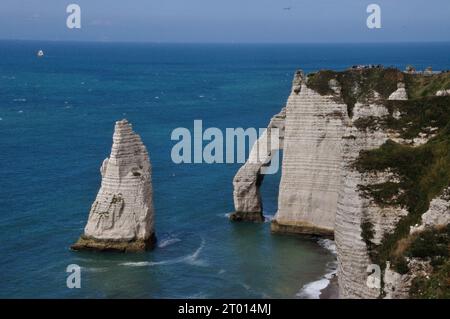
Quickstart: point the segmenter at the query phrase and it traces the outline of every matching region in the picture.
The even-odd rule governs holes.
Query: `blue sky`
[[[450,0],[276,0],[103,0],[0,0],[0,39],[8,39],[113,41],[180,42],[228,42],[261,43],[344,42],[436,41],[450,41]],[[66,6],[71,3],[79,4],[82,10],[82,28],[78,30],[69,30],[66,26]],[[366,22],[367,16],[366,9],[370,3],[379,4],[382,10],[382,29],[367,29]],[[292,10],[283,10],[288,6]]]

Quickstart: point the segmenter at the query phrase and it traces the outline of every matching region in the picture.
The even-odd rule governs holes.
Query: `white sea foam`
[[[243,283],[241,283],[241,286],[245,288],[246,290],[250,290],[251,288],[252,287],[247,284]]]
[[[103,272],[107,271],[107,268],[95,267],[81,267],[81,270],[84,272],[96,273]]]
[[[0,121],[2,121],[4,119],[0,117]]]
[[[23,110],[19,110],[18,113],[23,113],[24,111]]]
[[[143,262],[131,262],[121,263],[120,265],[124,266],[139,267],[150,266],[169,265],[181,263],[185,263],[198,266],[202,266],[206,265],[206,262],[198,259],[199,256],[205,245],[205,242],[202,238],[202,242],[199,248],[192,254],[176,258],[157,262],[141,261]]]
[[[318,241],[319,245],[328,250],[335,255],[336,255],[336,246],[334,241],[329,239],[319,239]]]
[[[329,280],[325,278],[315,281],[305,285],[297,295],[298,297],[308,299],[319,299],[322,290],[328,286],[329,282]]]
[[[12,100],[15,102],[25,102],[28,100],[25,98],[17,98]]]
[[[158,245],[159,248],[163,248],[169,246],[173,244],[181,241],[181,239],[177,238],[166,238],[168,239],[164,239],[159,242]]]
[[[326,288],[329,285],[330,281],[337,272],[337,263],[338,262],[334,261],[327,264],[327,273],[320,279],[316,281],[307,284],[303,286],[301,290],[297,293],[297,297],[308,299],[319,299],[322,290]],[[318,242],[319,245],[328,250],[334,255],[336,255],[336,248],[334,240],[324,239],[319,239]]]

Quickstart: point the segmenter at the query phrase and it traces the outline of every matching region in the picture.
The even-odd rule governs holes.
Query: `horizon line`
[[[108,44],[173,44],[196,45],[204,45],[208,44],[213,45],[309,45],[316,44],[314,45],[327,44],[404,44],[450,44],[450,40],[443,40],[429,41],[425,40],[419,41],[395,41],[391,40],[385,41],[344,41],[340,42],[332,41],[321,41],[313,42],[309,41],[301,42],[263,42],[225,41],[221,42],[219,41],[215,42],[187,41],[157,41],[113,40],[76,40],[78,39],[70,40],[48,39],[20,39],[0,38],[0,41],[4,42],[8,41],[25,42],[43,42],[66,43],[85,43]]]

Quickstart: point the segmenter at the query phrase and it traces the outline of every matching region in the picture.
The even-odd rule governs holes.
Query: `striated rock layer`
[[[386,212],[392,220],[373,217],[383,215],[377,214],[378,207],[360,193],[358,186],[386,178],[387,176],[376,176],[364,175],[351,167],[351,163],[356,159],[361,151],[378,147],[386,141],[387,135],[382,132],[371,132],[361,131],[354,127],[349,127],[344,137],[343,154],[342,185],[339,194],[336,215],[336,228],[335,232],[336,248],[338,252],[338,269],[339,291],[340,298],[375,298],[379,296],[380,289],[367,287],[367,267],[372,264],[364,241],[361,235],[361,226],[364,222],[369,221],[377,224],[386,222],[392,228],[395,224],[395,212]],[[382,227],[376,226],[379,231],[375,236],[379,239],[383,235]],[[381,113],[383,108],[377,107],[372,107]]]
[[[125,120],[116,122],[111,153],[110,157],[104,160],[100,170],[102,177],[101,187],[93,204],[90,211],[87,224],[81,237],[71,248],[75,250],[124,251],[142,251],[152,248],[156,240],[154,229],[154,212],[152,195],[151,172],[151,167],[147,151],[139,136],[132,129],[132,125]]]
[[[278,210],[272,224],[272,232],[295,233],[333,237],[337,200],[340,183],[340,167],[342,159],[341,140],[345,130],[345,123],[348,119],[347,108],[345,104],[336,99],[340,92],[340,88],[335,81],[330,82],[330,86],[334,91],[328,95],[321,95],[307,87],[303,74],[300,70],[294,78],[293,89],[288,101],[286,109],[284,150],[278,204]]]
[[[343,158],[341,188],[339,193],[336,217],[335,235],[338,263],[339,294],[341,298],[408,298],[411,284],[414,278],[430,272],[430,264],[426,261],[402,256],[414,240],[404,233],[405,226],[398,227],[401,221],[404,225],[415,220],[420,212],[416,207],[423,207],[420,201],[424,191],[416,197],[420,183],[420,176],[407,168],[417,164],[412,161],[418,160],[420,152],[433,147],[427,141],[437,135],[430,135],[430,128],[421,123],[422,127],[418,129],[410,128],[422,118],[418,114],[416,107],[420,107],[424,113],[431,109],[439,109],[446,101],[423,97],[411,102],[407,100],[405,84],[399,83],[396,91],[390,94],[387,89],[383,95],[376,92],[372,86],[363,99],[355,103],[351,122],[343,139]],[[424,225],[431,221],[440,225],[448,223],[448,204],[441,198],[431,201],[430,211],[422,215]],[[426,165],[440,165],[445,169],[444,162],[430,156],[429,152],[427,160],[421,163],[424,167],[422,172],[426,172]],[[371,276],[378,276],[379,285],[370,285]],[[424,138],[423,143],[411,143],[423,134],[429,138]],[[390,71],[389,78],[393,82],[395,71]],[[415,182],[410,182],[411,178],[419,179]],[[371,273],[378,268],[380,273]],[[443,120],[441,124],[443,128],[446,124]],[[403,273],[398,273],[396,269],[401,269]],[[408,79],[411,84],[415,79]],[[404,75],[399,73],[399,79]],[[400,263],[403,257],[404,264]]]

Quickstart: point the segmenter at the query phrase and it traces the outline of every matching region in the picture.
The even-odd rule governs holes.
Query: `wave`
[[[104,272],[108,270],[107,268],[95,267],[81,267],[81,270],[85,272],[96,273],[100,272]]]
[[[17,98],[12,100],[15,102],[25,102],[28,100],[25,98]]]
[[[205,242],[203,238],[201,244],[194,253],[184,256],[172,259],[155,262],[148,261],[136,262],[131,262],[121,263],[120,265],[124,266],[139,267],[152,266],[169,265],[181,263],[187,263],[193,265],[201,266],[205,266],[206,262],[198,259],[199,256],[204,247]]]
[[[208,297],[208,295],[204,292],[200,292],[196,293],[192,295],[189,295],[185,298],[188,299],[207,299]]]
[[[308,299],[319,299],[322,290],[326,288],[328,285],[330,281],[328,279],[324,278],[317,281],[315,281],[305,285],[297,295],[298,297]]]
[[[329,239],[319,239],[318,242],[319,245],[328,250],[334,255],[338,254],[337,253],[336,250],[336,246],[334,241]]]
[[[295,295],[298,297],[308,299],[319,299],[322,290],[326,288],[329,284],[332,278],[336,275],[337,271],[337,261],[332,261],[327,264],[327,271],[325,275],[320,279],[304,285],[300,291]],[[329,239],[319,239],[318,244],[329,251],[336,256],[336,246],[334,241]]]
[[[159,248],[164,248],[173,244],[181,241],[181,239],[177,238],[167,238],[169,239],[164,239],[159,242],[158,245]]]

